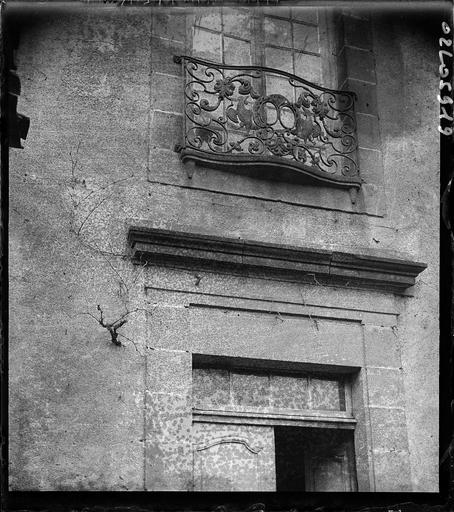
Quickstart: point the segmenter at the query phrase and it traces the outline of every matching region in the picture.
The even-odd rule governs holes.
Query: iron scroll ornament
[[[174,62],[182,64],[184,79],[183,143],[174,146],[183,162],[191,162],[248,174],[260,178],[301,183],[322,182],[327,185],[358,190],[361,184],[356,156],[357,150],[356,123],[354,111],[355,93],[348,91],[336,91],[319,86],[287,72],[265,67],[253,66],[248,67],[218,64],[187,56],[174,56]]]

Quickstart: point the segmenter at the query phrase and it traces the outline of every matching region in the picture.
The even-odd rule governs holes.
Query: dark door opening
[[[277,491],[305,491],[305,470],[304,461],[306,450],[302,434],[302,428],[288,427],[275,427],[274,431],[275,439],[276,488]]]
[[[353,432],[349,430],[279,426],[274,428],[275,441],[276,491],[338,491],[343,492],[356,490],[356,477],[354,457]]]

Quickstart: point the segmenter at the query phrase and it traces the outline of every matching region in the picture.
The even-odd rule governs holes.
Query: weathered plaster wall
[[[17,58],[23,89],[21,108],[28,110],[32,119],[28,150],[11,151],[10,202],[10,437],[11,485],[13,489],[64,490],[143,489],[143,396],[145,373],[144,359],[126,339],[119,338],[129,345],[124,348],[114,346],[107,331],[90,316],[98,317],[97,304],[103,309],[106,321],[112,322],[136,307],[131,300],[140,280],[139,271],[124,261],[126,218],[148,211],[147,192],[144,188],[148,145],[149,69],[149,47],[150,13],[135,9],[122,13],[120,22],[115,8],[92,9],[80,5],[75,7],[19,7],[25,18]],[[141,343],[140,329],[134,324],[142,312],[132,314],[121,332],[125,335],[131,330],[133,342]]]
[[[180,68],[172,61],[172,53],[183,53],[186,30],[181,10],[161,11],[143,8],[83,5],[60,9],[41,6],[14,8],[30,14],[21,32],[16,58],[22,86],[19,109],[32,119],[25,150],[11,150],[10,245],[10,447],[12,489],[190,489],[190,445],[175,446],[172,439],[190,429],[189,357],[182,332],[179,351],[154,350],[167,326],[154,333],[146,316],[159,324],[160,316],[148,302],[142,285],[152,282],[153,271],[130,265],[125,235],[130,225],[143,225],[305,246],[401,254],[429,265],[417,282],[413,297],[395,300],[400,312],[394,346],[378,324],[367,339],[394,350],[400,341],[413,490],[433,491],[437,489],[438,428],[437,407],[438,314],[437,309],[438,144],[436,90],[437,85],[435,44],[394,18],[372,18],[377,110],[383,166],[383,184],[378,211],[368,210],[364,196],[353,208],[347,192],[260,182],[245,177],[199,169],[190,180],[172,148],[180,137],[181,101]],[[100,304],[108,321],[113,321],[130,311],[127,324],[119,330],[126,347],[114,347],[106,330],[98,324]],[[377,308],[378,294],[351,293],[348,299],[370,310]],[[393,455],[384,452],[382,469]],[[164,462],[159,456],[165,448],[170,453]],[[173,287],[180,277],[168,277]],[[376,401],[382,400],[377,381]],[[325,293],[312,287],[316,297]]]

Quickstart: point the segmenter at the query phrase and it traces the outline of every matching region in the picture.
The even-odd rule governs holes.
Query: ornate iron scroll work
[[[337,91],[324,88],[291,74],[274,69],[255,66],[247,67],[216,64],[187,56],[174,56],[175,62],[182,64],[184,76],[184,104],[183,143],[175,146],[183,162],[192,161],[213,167],[224,168],[268,179],[297,182],[319,181],[329,185],[357,190],[361,184],[356,156],[357,144],[354,108],[355,93],[347,91]]]

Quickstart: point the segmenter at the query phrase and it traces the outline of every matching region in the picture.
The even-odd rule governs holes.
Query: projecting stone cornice
[[[378,254],[360,254],[259,242],[200,234],[139,227],[132,227],[129,231],[128,238],[135,261],[152,263],[174,267],[223,271],[301,282],[327,286],[340,286],[356,288],[374,288],[393,293],[403,293],[414,284],[417,276],[426,268],[426,264],[407,260],[388,257]]]

